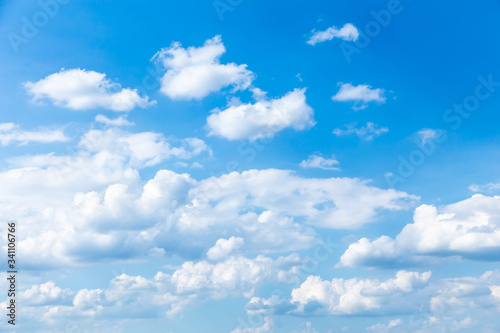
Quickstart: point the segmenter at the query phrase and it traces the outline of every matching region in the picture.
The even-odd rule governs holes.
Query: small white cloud
[[[249,87],[254,78],[254,74],[250,71],[246,69],[247,65],[238,65],[234,63],[220,64],[220,58],[226,51],[225,47],[219,35],[206,41],[203,46],[183,48],[180,43],[175,42],[168,48],[162,49],[152,58],[161,61],[167,71],[161,80],[161,92],[173,99],[200,99],[207,96],[211,93],[219,91],[225,87],[232,86],[234,90],[243,90]]]
[[[438,131],[437,131],[433,129],[423,129],[417,132],[418,137],[419,135],[421,145],[425,145],[426,144],[428,140],[432,140],[433,139],[438,135]]]
[[[385,90],[380,88],[373,88],[368,84],[354,86],[350,83],[339,83],[340,87],[339,91],[332,97],[332,101],[347,102],[356,102],[352,109],[357,110],[363,109],[367,107],[367,103],[374,102],[381,103],[385,103],[386,99],[384,96]]]
[[[390,329],[398,326],[401,325],[402,321],[400,318],[392,320],[386,325],[380,323],[366,328],[368,331],[381,332],[389,332]]]
[[[326,170],[340,170],[340,168],[336,166],[340,164],[339,163],[335,158],[333,155],[331,159],[325,159],[324,157],[316,155],[312,154],[314,155],[309,155],[308,159],[304,160],[299,165],[303,168],[318,168]]]
[[[100,114],[95,117],[95,121],[101,123],[111,126],[117,126],[115,127],[126,126],[133,126],[134,124],[135,123],[129,121],[125,118],[124,117],[120,117],[113,119],[111,119],[103,115]]]
[[[42,129],[34,131],[23,131],[17,128],[19,127],[13,123],[0,123],[0,143],[2,146],[6,146],[14,142],[18,142],[21,144],[26,144],[31,142],[44,143],[64,142],[69,140],[69,138],[65,136],[64,132],[60,130],[48,130]]]
[[[500,189],[500,183],[489,183],[485,185],[481,185],[473,184],[469,186],[469,190],[473,191],[474,192],[492,192],[496,191]]]
[[[370,141],[379,136],[389,131],[388,127],[382,127],[378,125],[371,122],[367,122],[366,126],[358,128],[355,127],[356,123],[344,125],[345,129],[339,129],[341,128],[334,129],[333,134],[339,136],[345,136],[353,134],[357,135],[361,140],[366,141]]]
[[[113,83],[110,79],[106,78],[106,74],[83,69],[61,69],[60,72],[52,74],[37,82],[26,82],[24,85],[28,92],[33,97],[33,101],[50,100],[54,105],[76,110],[83,110],[101,108],[117,111],[129,111],[136,107],[145,108],[156,103],[154,101],[150,102],[148,97],[140,97],[136,89],[123,88],[117,83]]]
[[[284,96],[273,100],[260,100],[253,104],[243,104],[236,106],[231,106],[223,110],[215,109],[213,114],[207,118],[207,126],[209,130],[209,135],[215,135],[223,137],[229,140],[236,140],[247,139],[252,141],[261,138],[267,138],[272,137],[278,132],[286,128],[292,128],[296,130],[303,130],[314,126],[314,111],[306,102],[305,89],[295,89]]]
[[[359,32],[357,28],[351,23],[347,23],[339,30],[334,26],[330,27],[324,31],[312,31],[313,34],[307,42],[307,43],[311,45],[315,45],[318,43],[331,40],[334,38],[339,38],[346,41],[356,41],[359,36]]]

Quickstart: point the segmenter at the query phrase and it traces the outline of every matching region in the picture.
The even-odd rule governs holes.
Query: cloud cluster
[[[106,77],[106,74],[82,69],[62,69],[58,72],[50,75],[36,82],[29,81],[24,84],[27,91],[32,96],[34,101],[40,101],[47,100],[51,101],[54,105],[75,110],[84,110],[100,108],[116,111],[130,111],[136,107],[145,108],[154,104],[154,101],[150,102],[148,97],[141,97],[136,90],[128,88],[123,88]]]
[[[10,167],[0,172],[0,213],[18,220],[22,226],[23,237],[19,246],[23,248],[25,267],[30,269],[79,264],[98,260],[121,259],[151,255],[176,255],[186,258],[201,258],[211,248],[207,257],[213,260],[220,260],[233,253],[258,253],[292,251],[311,247],[317,242],[314,227],[342,229],[355,229],[377,220],[386,211],[403,210],[412,206],[419,198],[393,189],[386,190],[371,186],[365,181],[354,178],[334,178],[320,179],[299,177],[291,171],[274,169],[237,172],[196,180],[189,175],[160,169],[151,180],[142,180],[140,176],[141,169],[167,162],[171,163],[210,155],[211,151],[203,141],[195,138],[181,139],[167,138],[155,132],[132,133],[113,127],[103,130],[90,130],[83,135],[75,151],[66,155],[47,154],[18,156],[9,160]],[[188,244],[182,239],[191,239]]]
[[[335,278],[330,281],[324,280],[318,276],[309,276],[299,287],[292,290],[290,300],[282,300],[278,298],[264,299],[254,296],[247,305],[247,309],[251,312],[286,314],[348,315],[387,314],[402,311],[410,312],[418,306],[418,299],[408,300],[408,294],[417,297],[417,291],[427,287],[432,272],[419,273],[415,272],[399,271],[394,278],[383,281],[375,279],[361,279],[355,278],[349,279]]]
[[[499,251],[500,247],[500,196],[489,197],[478,194],[459,202],[438,208],[428,205],[422,205],[415,210],[413,223],[406,225],[403,229],[394,239],[387,236],[382,236],[372,241],[363,238],[349,247],[340,259],[340,265],[353,267],[357,266],[380,267],[407,266],[428,263],[445,258],[456,257],[467,259],[489,261],[500,261]]]
[[[304,265],[304,259],[294,254],[274,259],[260,255],[252,259],[240,256],[231,256],[222,261],[214,263],[206,261],[186,262],[171,274],[159,272],[151,279],[140,276],[132,276],[124,274],[115,277],[107,288],[93,289],[83,289],[75,291],[60,288],[51,281],[38,285],[33,285],[20,293],[20,297],[23,314],[36,322],[42,323],[46,327],[72,319],[80,319],[91,318],[96,321],[111,317],[116,319],[147,318],[158,315],[176,316],[182,312],[186,306],[212,300],[218,300],[229,296],[251,298],[256,288],[264,283],[286,281],[289,275],[295,275],[297,270]]]

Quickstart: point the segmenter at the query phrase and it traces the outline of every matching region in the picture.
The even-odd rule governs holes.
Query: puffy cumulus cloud
[[[304,259],[296,255],[274,259],[260,255],[252,259],[240,256],[227,258],[223,261],[214,264],[206,261],[186,262],[181,267],[171,274],[159,272],[151,279],[123,274],[114,278],[106,289],[84,289],[73,292],[66,291],[64,299],[60,288],[51,282],[38,286],[34,286],[21,293],[33,299],[20,305],[24,315],[34,322],[43,323],[45,328],[55,327],[61,322],[91,318],[96,328],[108,319],[143,319],[163,315],[174,316],[182,313],[186,306],[227,297],[252,297],[255,288],[265,283],[286,281],[290,275],[295,275],[298,269],[303,267]]]
[[[500,196],[491,197],[480,195],[475,195],[470,198],[459,202],[438,208],[428,205],[422,205],[415,210],[413,223],[406,225],[400,233],[394,239],[387,236],[382,236],[372,241],[363,238],[349,247],[340,259],[340,266],[367,266],[371,267],[415,265],[446,257],[459,257],[472,260],[499,261],[500,237]]]
[[[340,163],[335,159],[334,155],[333,157],[329,159],[325,159],[324,157],[318,155],[312,154],[305,160],[304,160],[300,163],[300,167],[305,168],[318,168],[326,170],[340,170],[340,168],[336,166]]]
[[[203,211],[195,221],[197,227],[214,224],[207,217],[211,215],[203,209],[208,202],[224,212],[229,220],[234,220],[234,212],[248,212],[252,207],[282,215],[303,218],[306,223],[320,227],[354,229],[376,220],[378,212],[382,210],[400,210],[405,209],[414,204],[418,197],[390,189],[384,190],[368,185],[367,181],[351,178],[304,178],[296,175],[291,171],[285,170],[267,169],[269,170],[251,170],[239,173],[235,172],[218,177],[212,177],[202,181],[197,189],[191,192],[194,200],[193,207],[197,205]],[[261,222],[268,220],[270,216],[263,212]],[[222,204],[230,200],[231,205]],[[257,215],[248,213],[248,217]],[[186,220],[186,226],[191,224]]]
[[[291,294],[291,302],[297,305],[297,311],[302,312],[308,312],[308,305],[312,305],[317,304],[324,308],[328,313],[335,314],[349,314],[377,312],[377,310],[383,307],[385,312],[390,308],[404,308],[404,302],[399,302],[404,298],[404,294],[411,293],[416,288],[421,288],[426,286],[431,274],[430,272],[421,273],[413,272],[399,271],[394,278],[381,282],[377,280],[355,278],[346,280],[342,279],[333,279],[330,281],[325,281],[317,276],[309,276],[303,284],[298,288],[293,290]]]
[[[16,124],[12,123],[0,123],[0,143],[2,146],[6,146],[15,142],[16,142],[22,145],[27,144],[31,142],[42,143],[65,142],[70,139],[66,136],[62,130],[53,130],[41,129],[34,131],[28,131],[20,130]]]
[[[182,257],[201,257],[207,250],[212,258],[218,257],[225,250],[238,248],[241,253],[257,253],[290,251],[308,248],[316,243],[316,232],[306,224],[322,227],[352,229],[376,220],[381,211],[406,209],[418,198],[393,190],[384,190],[369,186],[363,181],[347,178],[309,179],[296,176],[291,171],[277,170],[252,170],[240,173],[236,172],[199,181],[193,179],[188,175],[162,170],[142,187],[137,179],[129,179],[128,184],[122,181],[103,186],[111,180],[103,175],[96,180],[91,168],[86,165],[85,173],[73,175],[68,171],[69,176],[74,177],[74,194],[62,190],[60,202],[56,204],[57,187],[52,191],[54,198],[37,200],[33,198],[34,205],[25,213],[26,207],[19,209],[11,202],[9,214],[14,214],[26,229],[21,245],[26,254],[25,264],[34,266],[49,262],[60,265],[70,265],[109,258],[120,259],[148,255],[152,249],[168,255],[176,254]],[[221,235],[231,235],[235,237],[228,245],[223,241],[213,247]],[[99,186],[89,192],[77,191],[91,185],[93,180],[101,182]],[[47,173],[40,171],[32,175],[40,178],[47,177]],[[45,223],[43,230],[37,228]],[[188,244],[182,239],[191,239]],[[237,237],[245,239],[243,244]],[[55,177],[60,176],[54,171]]]
[[[445,332],[456,331],[477,332],[481,331],[488,332],[494,332],[500,329],[499,325],[488,320],[492,313],[500,311],[500,301],[493,292],[494,286],[500,283],[500,271],[489,271],[478,277],[473,277],[469,276],[456,278],[447,278],[436,281],[430,297],[429,305],[424,308],[421,312],[410,317],[410,321],[414,324],[418,324],[420,330],[413,330],[420,332]]]
[[[382,127],[378,125],[371,122],[367,122],[366,126],[363,126],[359,128],[355,128],[356,124],[348,124],[344,126],[344,129],[338,128],[333,130],[333,134],[337,136],[346,136],[354,134],[359,138],[364,141],[371,141],[375,138],[389,131],[388,127]]]
[[[354,106],[352,107],[354,110],[358,110],[366,108],[370,102],[385,103],[386,99],[384,95],[385,92],[384,89],[378,88],[373,88],[369,85],[365,84],[362,84],[355,86],[350,83],[343,83],[339,82],[340,89],[332,98],[333,101],[344,102],[355,102]]]
[[[215,135],[223,137],[229,140],[239,140],[246,139],[252,141],[261,138],[269,138],[274,136],[278,132],[286,128],[292,128],[298,131],[307,129],[315,125],[314,116],[314,111],[306,102],[305,89],[295,89],[282,97],[270,100],[259,100],[253,104],[243,104],[230,106],[224,110],[216,109],[207,119],[207,127],[209,130],[209,135]]]
[[[255,297],[251,299],[247,307],[248,313],[287,314],[301,315],[305,314],[328,315],[346,315],[389,314],[399,312],[409,313],[419,307],[421,302],[426,302],[424,290],[428,287],[431,272],[420,273],[416,272],[398,271],[395,278],[382,281],[375,279],[361,279],[357,278],[347,279],[335,278],[330,281],[324,280],[318,276],[309,276],[299,287],[292,290],[290,300],[283,300],[277,297],[266,299]]]
[[[27,289],[19,293],[19,298],[22,303],[33,306],[33,305],[40,306],[54,304],[62,304],[71,303],[71,300],[74,296],[72,291],[68,289],[63,289],[57,286],[52,280],[48,282],[40,285],[34,285]]]
[[[163,49],[156,54],[154,59],[161,61],[167,71],[161,80],[161,92],[173,99],[200,99],[214,92],[219,91],[225,87],[232,86],[234,90],[243,90],[249,87],[254,78],[254,74],[250,71],[246,69],[247,65],[238,65],[234,63],[220,64],[220,58],[226,51],[225,47],[220,36],[216,36],[206,41],[203,46],[183,48],[180,43],[175,42],[168,48]]]
[[[134,124],[135,123],[129,121],[124,117],[120,117],[113,119],[111,119],[101,114],[100,114],[95,117],[95,121],[99,123],[102,123],[106,125],[119,127],[122,126],[133,126]]]
[[[339,38],[346,41],[356,41],[359,36],[359,32],[357,28],[351,23],[346,23],[340,30],[334,26],[330,27],[323,31],[312,31],[312,35],[307,42],[309,44],[314,46],[318,43],[331,40],[334,38]]]
[[[224,252],[249,254],[292,251],[309,248],[317,243],[315,227],[354,229],[374,221],[386,210],[397,210],[409,208],[418,198],[399,191],[378,189],[359,179],[345,178],[316,179],[300,177],[287,170],[252,170],[196,180],[189,175],[161,169],[151,180],[140,179],[140,169],[168,160],[174,162],[196,157],[203,152],[210,153],[204,142],[198,139],[173,139],[154,132],[132,133],[113,127],[105,130],[91,130],[84,134],[73,152],[66,155],[45,154],[20,156],[9,160],[9,167],[0,172],[0,214],[18,220],[23,236],[19,246],[23,248],[23,261],[25,269],[49,269],[59,266],[70,266],[105,260],[122,260],[135,257],[173,255],[196,260],[202,257],[223,259]]]
[[[34,302],[20,302],[19,306],[26,324],[46,328],[48,332],[56,332],[60,324],[77,323],[80,328],[90,332],[106,332],[109,319],[116,325],[120,319],[145,319],[163,315],[178,316],[187,308],[207,301],[230,297],[241,297],[250,298],[246,308],[249,315],[256,315],[264,320],[252,327],[242,326],[232,332],[265,332],[273,329],[272,314],[295,316],[307,314],[322,316],[363,316],[392,315],[397,316],[385,324],[374,324],[368,331],[385,332],[397,331],[406,332],[448,332],[467,328],[469,332],[487,331],[496,332],[499,328],[498,323],[487,320],[494,313],[500,311],[500,299],[495,291],[500,284],[500,271],[489,271],[478,277],[468,276],[457,278],[430,279],[430,272],[423,273],[400,271],[394,277],[382,281],[374,278],[366,279],[357,278],[324,280],[313,276],[308,277],[300,287],[293,290],[290,300],[281,299],[275,295],[268,299],[253,296],[256,288],[270,282],[291,281],[290,276],[299,276],[298,270],[304,268],[305,260],[296,255],[274,259],[259,255],[252,259],[240,256],[232,256],[216,263],[205,261],[187,262],[170,274],[159,272],[151,278],[123,274],[115,277],[106,289],[85,289],[72,291],[61,289],[51,282],[30,287],[21,292],[33,295]],[[306,322],[299,332],[315,332],[314,327]],[[409,315],[404,322],[398,319],[402,315]],[[6,322],[1,322],[0,328],[6,327]],[[6,307],[5,301],[0,306]]]
[[[24,86],[35,102],[37,101],[48,100],[54,103],[54,105],[75,110],[84,110],[102,108],[117,111],[130,111],[136,107],[145,108],[156,103],[154,101],[150,102],[148,97],[140,97],[136,89],[123,88],[117,83],[112,82],[110,79],[106,78],[106,74],[82,69],[62,69],[57,73],[52,74],[36,82],[26,82]]]
[[[240,237],[234,237],[234,236],[227,239],[222,239],[224,238],[219,239],[213,247],[209,249],[207,253],[207,257],[212,260],[219,260],[228,256],[228,255],[233,253],[239,249],[244,245],[244,239]]]

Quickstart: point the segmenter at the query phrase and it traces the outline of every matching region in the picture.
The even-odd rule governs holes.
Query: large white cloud
[[[295,89],[282,97],[270,100],[261,99],[254,103],[236,105],[230,106],[224,110],[216,109],[207,119],[207,126],[209,130],[209,135],[215,135],[223,137],[229,140],[239,140],[244,139],[253,140],[272,137],[278,132],[286,128],[292,128],[298,131],[310,128],[315,125],[314,116],[314,111],[306,102],[305,89]]]
[[[167,254],[190,258],[201,258],[220,239],[243,239],[236,249],[242,253],[259,253],[289,251],[308,248],[317,243],[314,227],[354,229],[377,220],[384,210],[399,210],[409,208],[418,198],[399,191],[378,189],[359,179],[343,178],[314,179],[301,177],[288,170],[252,170],[196,180],[189,175],[166,170],[159,170],[153,179],[146,182],[139,177],[140,169],[165,161],[194,158],[203,152],[210,153],[204,142],[198,139],[174,140],[155,133],[132,133],[115,128],[104,130],[91,130],[83,135],[76,150],[66,155],[47,154],[22,156],[10,159],[11,167],[0,173],[0,213],[20,222],[23,235],[20,245],[23,249],[25,267],[48,269],[55,266],[74,265],[100,260]],[[219,261],[224,255],[216,246],[208,257]],[[188,244],[182,239],[191,239]]]
[[[372,241],[364,238],[349,246],[348,250],[341,256],[340,265],[345,266],[401,266],[430,263],[434,260],[446,257],[461,257],[467,259],[491,261],[500,261],[499,251],[500,247],[500,196],[491,197],[480,195],[475,195],[470,198],[456,203],[438,208],[428,205],[422,205],[415,210],[414,223],[406,225],[400,233],[394,239],[387,236],[382,236]]]
[[[136,107],[145,108],[156,103],[149,101],[148,97],[141,97],[136,90],[128,88],[123,88],[106,77],[106,74],[82,69],[62,69],[58,72],[50,75],[36,82],[29,81],[24,84],[28,92],[33,98],[34,101],[39,101],[48,100],[59,106],[75,110],[84,110],[102,108],[117,111],[130,111]]]
[[[225,47],[220,36],[216,36],[206,41],[203,46],[183,48],[180,43],[175,42],[168,48],[163,49],[154,56],[157,60],[161,61],[167,71],[161,80],[161,92],[173,99],[199,99],[218,91],[228,86],[232,86],[234,90],[243,90],[249,87],[254,78],[254,74],[250,71],[246,69],[247,65],[238,65],[234,63],[220,64],[220,58],[226,51]]]

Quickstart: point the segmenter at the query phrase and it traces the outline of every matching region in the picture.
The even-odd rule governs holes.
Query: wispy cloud
[[[331,40],[334,38],[339,38],[346,41],[356,41],[359,36],[359,32],[357,28],[351,23],[346,23],[340,30],[334,26],[330,27],[323,31],[317,31],[313,30],[312,35],[307,42],[309,44],[314,46],[318,43]]]
[[[359,137],[362,141],[370,141],[379,136],[389,131],[388,127],[382,127],[378,125],[371,122],[367,122],[366,126],[361,127],[356,129],[356,123],[344,125],[345,129],[338,128],[333,130],[333,134],[339,136],[355,135]]]

